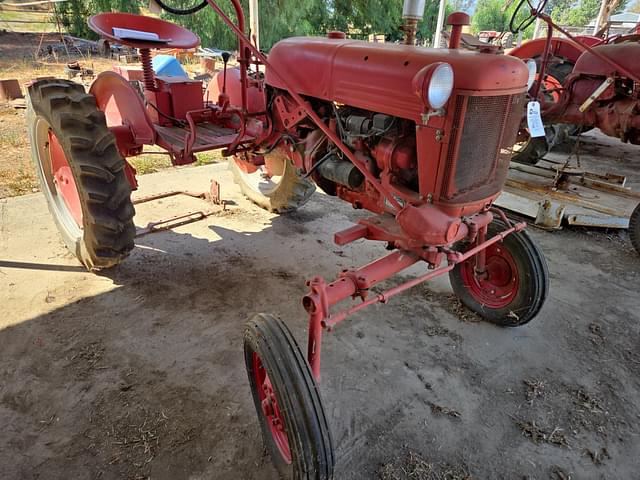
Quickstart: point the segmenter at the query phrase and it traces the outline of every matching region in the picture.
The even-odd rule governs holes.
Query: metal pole
[[[250,37],[255,43],[255,45],[258,50],[260,49],[259,42],[259,21],[258,0],[249,0],[249,17],[250,33]]]
[[[444,16],[446,9],[446,0],[440,0],[439,10],[438,15],[433,47],[440,48],[441,32],[443,28],[444,20]]]
[[[597,18],[596,19],[593,32],[593,36],[594,34],[595,36],[600,28],[601,23],[603,22],[603,18],[607,1],[608,0],[602,0]]]

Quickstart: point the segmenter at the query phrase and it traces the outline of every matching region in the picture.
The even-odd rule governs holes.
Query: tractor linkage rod
[[[266,56],[259,51],[250,41],[243,31],[244,23],[244,17],[238,0],[231,0],[239,20],[239,26],[235,25],[214,0],[207,0],[209,4],[229,27],[234,31],[240,42],[241,60],[245,63],[249,60],[245,58],[244,48],[248,48],[256,57],[278,77],[294,100],[298,105],[324,133],[360,171],[378,192],[383,195],[396,212],[400,211],[402,207],[396,199],[376,178],[342,141],[335,132],[330,129],[294,89],[289,81],[269,63]],[[246,94],[246,80],[242,80],[243,101]],[[243,69],[246,77],[246,65],[243,65]]]
[[[389,278],[422,260],[417,253],[407,250],[399,250],[357,269],[343,271],[335,281],[328,285],[322,277],[316,277],[309,281],[310,292],[303,298],[303,306],[309,314],[308,361],[316,381],[320,383],[320,355],[323,328],[330,331],[339,323],[351,315],[375,303],[386,303],[393,297],[404,291],[450,271],[459,263],[463,262],[515,232],[522,231],[526,226],[526,222],[520,222],[482,242],[479,236],[477,245],[463,253],[447,249],[442,249],[447,258],[447,265],[432,270],[413,279],[391,288],[368,299],[366,297],[371,287]],[[363,301],[359,304],[334,314],[329,313],[330,307],[350,297],[361,297]]]

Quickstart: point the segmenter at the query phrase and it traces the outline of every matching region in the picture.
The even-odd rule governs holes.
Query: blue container
[[[179,77],[188,78],[188,76],[178,60],[174,57],[170,55],[156,55],[152,60],[152,66],[154,71],[157,76]]]

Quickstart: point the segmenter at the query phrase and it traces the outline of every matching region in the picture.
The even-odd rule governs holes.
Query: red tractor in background
[[[491,204],[502,192],[527,93],[534,79],[532,68],[516,57],[459,50],[462,27],[470,21],[466,14],[454,13],[447,19],[451,29],[449,49],[425,49],[414,46],[409,27],[406,45],[380,44],[347,39],[343,32],[329,32],[326,38],[292,38],[279,41],[265,57],[245,34],[244,16],[239,0],[231,0],[237,17],[234,24],[213,0],[182,11],[157,2],[172,13],[189,14],[210,5],[239,39],[239,68],[225,68],[212,81],[204,95],[200,81],[155,76],[150,63],[150,48],[193,48],[200,40],[192,32],[154,18],[118,13],[99,14],[89,19],[90,27],[109,40],[139,48],[144,72],[143,93],[114,72],[100,73],[87,94],[81,85],[65,80],[41,80],[29,86],[28,119],[33,155],[48,204],[67,245],[90,270],[116,266],[134,248],[134,208],[129,194],[136,188],[135,172],[125,158],[142,153],[144,145],[161,145],[177,165],[194,161],[194,153],[221,148],[243,192],[258,205],[283,214],[303,205],[317,187],[370,214],[334,236],[339,246],[361,239],[381,241],[392,252],[362,267],[343,271],[333,283],[316,276],[308,280],[309,292],[301,302],[310,319],[306,357],[282,320],[262,313],[248,322],[244,338],[246,367],[264,439],[278,470],[296,478],[329,479],[333,475],[334,455],[329,427],[318,389],[322,333],[368,305],[385,302],[406,289],[447,273],[455,292],[466,306],[491,322],[505,326],[525,325],[539,313],[548,294],[548,274],[544,257],[520,223],[514,223]],[[384,291],[374,292],[373,286],[416,264],[425,266],[424,273]],[[414,28],[425,3],[406,1],[405,14]],[[361,299],[359,303],[339,309],[331,308],[347,299]]]
[[[626,35],[615,35],[604,39],[593,36],[574,36],[555,24],[549,16],[543,13],[547,0],[542,0],[518,26],[514,26],[514,20],[527,1],[521,0],[511,18],[510,29],[515,33],[531,24],[538,17],[547,23],[547,37],[530,41],[511,51],[510,55],[525,59],[535,59],[537,67],[537,78],[529,92],[530,97],[540,102],[545,135],[532,137],[524,120],[519,131],[512,160],[519,163],[534,165],[555,146],[566,140],[568,135],[575,135],[597,127],[605,134],[636,145],[640,145],[640,25]],[[630,216],[628,230],[631,242],[635,249],[640,253],[640,203]],[[553,37],[554,29],[559,31],[567,37]]]
[[[524,59],[534,59],[537,65],[538,77],[530,92],[532,97],[540,101],[542,118],[546,128],[546,136],[532,138],[524,125],[519,132],[513,160],[519,163],[534,164],[548,152],[553,146],[563,142],[567,136],[598,128],[605,134],[633,144],[640,144],[640,30],[624,35],[615,35],[604,39],[593,36],[573,36],[557,25],[543,11],[547,0],[542,1],[518,27],[514,27],[514,19],[527,0],[521,0],[512,18],[510,29],[516,32],[539,17],[548,24],[547,37],[532,40],[512,50],[509,54]],[[553,37],[554,29],[563,33],[566,37]]]

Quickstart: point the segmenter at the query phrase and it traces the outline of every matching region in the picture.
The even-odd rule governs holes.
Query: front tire
[[[125,162],[118,152],[113,134],[107,128],[104,113],[97,108],[94,97],[85,93],[84,88],[79,84],[65,80],[54,79],[36,82],[29,87],[27,121],[33,159],[41,187],[62,238],[68,249],[90,270],[109,268],[121,262],[134,247],[135,227],[133,221],[135,211],[130,198],[131,187],[125,175]]]
[[[330,431],[317,386],[308,364],[290,331],[282,321],[270,315],[257,314],[247,323],[244,336],[244,355],[250,385],[264,440],[275,466],[283,477],[298,480],[327,480],[333,478],[334,455]]]
[[[449,275],[454,292],[465,306],[490,322],[502,326],[518,326],[526,324],[538,314],[544,303],[548,294],[548,270],[544,256],[527,232],[522,231],[509,234],[503,241],[495,243],[486,249],[485,273],[480,274],[475,270],[476,257],[472,256],[464,262],[458,263]],[[488,238],[507,229],[507,224],[496,219],[488,228]]]

